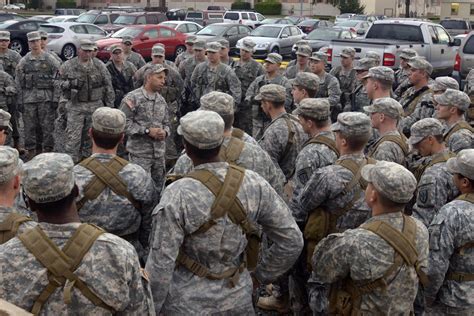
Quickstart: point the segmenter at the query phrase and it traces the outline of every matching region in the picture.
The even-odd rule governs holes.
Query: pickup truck
[[[340,65],[340,54],[343,48],[348,46],[353,47],[356,51],[356,59],[364,58],[367,51],[374,51],[380,54],[382,65],[395,69],[399,67],[400,60],[399,55],[404,48],[411,48],[417,51],[420,56],[424,56],[433,66],[433,77],[442,76],[450,76],[453,72],[457,50],[461,42],[459,39],[453,39],[441,25],[422,20],[389,19],[385,20],[375,21],[371,26],[363,39],[356,39],[350,40],[342,39],[332,40],[328,52],[328,62],[334,67]]]

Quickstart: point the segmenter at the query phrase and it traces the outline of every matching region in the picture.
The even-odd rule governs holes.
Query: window
[[[466,43],[463,49],[463,53],[468,54],[474,54],[474,36],[471,36]]]
[[[87,30],[87,33],[91,34],[100,35],[105,35],[103,31],[99,28],[92,25],[84,25]]]
[[[437,26],[436,29],[438,35],[438,39],[440,44],[448,44],[450,41],[450,37],[446,31],[442,28]]]
[[[108,23],[108,19],[106,15],[99,15],[95,21],[94,24],[103,25],[101,24],[106,24]]]
[[[22,24],[17,27],[21,30],[35,31],[39,28],[38,27],[35,22],[27,22]]]
[[[257,20],[255,14],[253,13],[249,13],[250,18],[252,21],[256,21]]]
[[[297,36],[301,34],[298,28],[294,26],[292,26],[290,27],[291,31],[291,35],[293,36]]]
[[[474,15],[474,4],[471,4],[470,7],[470,15]]]
[[[366,38],[385,39],[390,39],[404,41],[411,41],[423,43],[424,41],[423,36],[421,30],[419,26],[406,25],[398,24],[373,24],[367,33]]]
[[[156,24],[160,23],[158,21],[158,17],[155,15],[147,15],[146,18],[146,24]]]
[[[158,38],[158,30],[154,29],[153,30],[149,30],[143,33],[143,37],[148,37],[150,39]]]
[[[451,15],[458,15],[459,11],[459,3],[451,3]]]
[[[229,36],[233,36],[238,34],[238,30],[237,27],[232,27],[225,33]]]
[[[225,19],[234,20],[238,20],[239,18],[239,14],[235,12],[227,12],[224,17]]]
[[[175,36],[173,31],[172,31],[168,29],[160,28],[160,37],[163,38],[170,38]]]
[[[146,18],[145,16],[141,16],[137,18],[135,24],[146,24]]]
[[[468,25],[466,21],[458,20],[444,20],[440,22],[440,26],[441,25],[446,29],[468,29]]]
[[[281,34],[283,38],[283,35],[291,36],[291,32],[289,27],[285,27]]]
[[[433,44],[437,44],[439,43],[438,36],[433,26],[429,26],[429,30],[430,34]]]
[[[181,24],[176,30],[179,32],[183,33],[187,33],[188,31],[188,27],[187,29],[186,24]]]
[[[248,28],[244,26],[239,26],[239,33],[242,34],[249,34],[250,32]]]
[[[111,23],[114,23],[116,19],[121,15],[117,13],[114,14],[110,14],[109,16]]]
[[[249,18],[247,13],[242,13],[242,19],[246,20],[250,19]]]
[[[262,21],[266,18],[264,16],[258,13],[256,14],[257,16],[258,21]]]
[[[73,33],[82,34],[87,34],[87,30],[86,29],[84,26],[85,25],[75,25],[70,27],[71,31],[75,32]]]

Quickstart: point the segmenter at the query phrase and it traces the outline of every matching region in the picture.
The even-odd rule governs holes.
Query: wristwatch
[[[147,135],[151,132],[150,131],[147,127],[145,130],[145,134]]]

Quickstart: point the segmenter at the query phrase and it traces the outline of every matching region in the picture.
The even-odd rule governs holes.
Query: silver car
[[[202,26],[194,22],[186,21],[164,21],[166,22],[161,22],[160,25],[162,25],[175,29],[175,30],[184,34],[194,34],[199,31],[203,28]]]
[[[335,25],[336,27],[347,29],[354,33],[355,33],[359,36],[361,36],[365,35],[370,26],[370,22],[358,20],[345,20],[347,21],[336,22]]]
[[[80,40],[87,39],[94,41],[105,38],[107,35],[105,31],[96,25],[86,23],[66,22],[61,22],[59,23],[54,23],[42,24],[39,30],[42,30],[48,33],[48,41],[47,48],[61,56],[64,60],[69,60],[77,55],[77,50],[80,45]]]
[[[306,37],[306,36],[297,26],[293,25],[269,24],[260,26],[251,32],[250,35],[244,38],[249,38],[256,43],[255,51],[253,55],[260,58],[265,58],[267,54],[273,52],[282,55],[290,55],[294,44],[298,41]],[[238,46],[243,39],[242,39],[237,42]]]

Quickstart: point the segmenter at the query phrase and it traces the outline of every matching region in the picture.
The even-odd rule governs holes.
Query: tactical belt
[[[456,154],[451,152],[443,153],[441,153],[434,156],[429,163],[420,165],[419,167],[414,170],[414,174],[417,180],[417,182],[419,182],[425,171],[429,168],[436,164],[445,162],[449,159],[456,156]]]
[[[474,133],[474,128],[473,128],[465,121],[460,121],[455,124],[443,138],[444,141],[447,142],[453,134],[460,130],[464,129],[468,130],[472,133]]]
[[[48,271],[48,275],[49,283],[36,299],[31,311],[33,314],[38,315],[44,305],[52,294],[60,287],[64,287],[63,295],[65,304],[70,304],[72,300],[71,292],[73,287],[79,289],[83,295],[91,301],[95,305],[113,312],[116,310],[108,305],[99,297],[81,280],[74,273],[84,257],[97,239],[104,231],[96,226],[89,224],[81,224],[68,241],[62,250],[44,233],[42,229],[38,226],[23,233],[18,236],[24,245]]]
[[[0,244],[2,244],[15,237],[21,224],[28,221],[32,221],[32,219],[26,216],[20,214],[14,213],[10,213],[3,222],[0,223]]]
[[[419,99],[425,94],[432,92],[430,88],[427,86],[425,86],[414,93],[409,99],[405,101],[403,105],[404,111],[404,116],[406,117],[411,115],[415,110]]]
[[[372,157],[380,145],[384,142],[388,141],[396,143],[401,149],[403,152],[404,156],[408,156],[409,148],[407,143],[407,139],[401,132],[399,136],[395,135],[385,135],[380,138],[373,146],[368,155],[368,156]]]
[[[317,136],[310,138],[303,146],[303,148],[311,144],[323,144],[330,148],[336,155],[338,158],[340,155],[339,151],[336,146],[335,141],[328,137],[321,135],[317,135]]]

